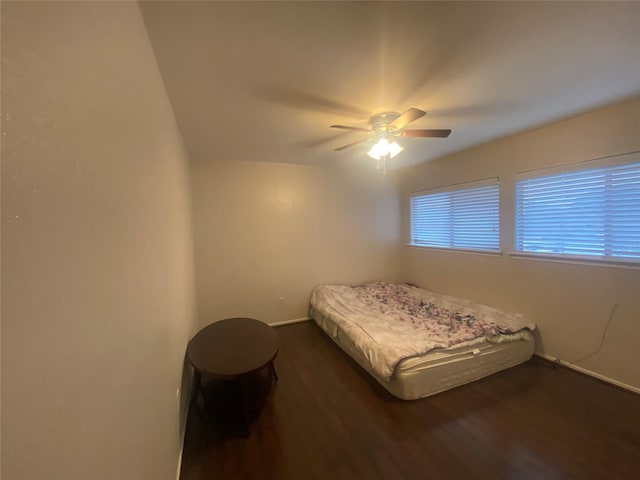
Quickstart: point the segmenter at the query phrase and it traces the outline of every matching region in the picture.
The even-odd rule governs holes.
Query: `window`
[[[640,163],[636,155],[631,163],[596,166],[579,170],[575,167],[536,177],[530,174],[519,175],[516,179],[516,218],[515,251],[545,254],[586,256],[591,258],[612,259],[617,257],[640,259]]]
[[[419,246],[499,252],[499,201],[498,178],[488,180],[463,184],[414,194],[410,199],[411,221],[411,245]]]

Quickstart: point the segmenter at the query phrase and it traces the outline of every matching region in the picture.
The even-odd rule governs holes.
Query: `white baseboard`
[[[183,453],[184,443],[184,438],[179,452],[178,463],[177,467],[176,480],[180,480],[181,466]]]
[[[191,395],[193,391],[193,383],[194,377],[192,368],[190,370],[190,374],[188,377],[186,386],[181,384],[181,395],[188,395],[188,397],[185,401],[186,412],[184,412],[184,418],[183,423],[180,424],[181,435],[180,436],[180,444],[176,476],[176,480],[180,480],[181,469],[186,433],[186,429],[189,411],[192,402]],[[182,412],[180,412],[181,422],[182,422]],[[182,408],[182,404],[180,404],[180,409]]]
[[[270,323],[269,325],[273,327],[286,325],[291,324],[298,323],[310,320],[310,318],[306,317],[302,317],[304,318],[299,318],[281,321],[279,322]]]
[[[186,428],[185,428],[182,433],[180,440],[180,445],[177,465],[176,480],[180,480],[181,468],[184,449],[184,446],[186,434]],[[191,393],[191,383],[190,386],[189,390]],[[191,402],[189,398],[189,406]]]
[[[535,355],[550,361],[552,362],[556,362],[561,365],[569,368],[589,376],[591,376],[603,381],[614,385],[621,388],[635,393],[640,395],[640,388],[632,386],[584,368],[541,352],[534,352]]]

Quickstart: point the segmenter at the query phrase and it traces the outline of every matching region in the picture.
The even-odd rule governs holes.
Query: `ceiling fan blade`
[[[299,147],[311,148],[318,147],[327,143],[334,142],[345,137],[351,136],[349,131],[344,131],[328,136],[300,141],[299,141],[292,144]]]
[[[369,140],[369,138],[365,138],[355,142],[339,147],[334,150],[336,151],[340,151],[350,147],[364,142],[368,140]]]
[[[415,130],[404,130],[398,133],[399,136],[412,137],[432,137],[445,138],[450,135],[451,131],[450,129],[419,129]]]
[[[335,128],[339,129],[350,130],[366,132],[370,132],[370,130],[366,128],[357,127],[341,125],[331,125],[330,128]]]
[[[255,89],[255,94],[258,98],[283,105],[308,110],[313,110],[335,114],[337,112],[350,117],[359,119],[366,118],[370,115],[369,111],[341,101],[310,92],[301,91],[270,85],[258,85],[254,87]]]
[[[427,113],[423,111],[415,108],[410,108],[405,112],[389,124],[390,129],[395,130],[399,130],[403,128],[412,122],[420,118]]]

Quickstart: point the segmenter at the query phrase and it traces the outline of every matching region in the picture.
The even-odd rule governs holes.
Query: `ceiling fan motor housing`
[[[396,112],[381,112],[383,113],[376,114],[371,117],[369,121],[372,127],[372,131],[378,136],[384,136],[389,133],[391,133],[395,130],[392,126],[390,129],[389,124],[401,115]]]

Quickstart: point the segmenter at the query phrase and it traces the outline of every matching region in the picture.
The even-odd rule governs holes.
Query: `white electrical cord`
[[[613,307],[608,321],[604,329],[600,343],[599,347],[593,352],[583,357],[578,359],[571,362],[565,362],[571,365],[579,363],[595,355],[600,352],[604,345],[609,328],[612,322],[618,307],[618,302],[616,302]]]

